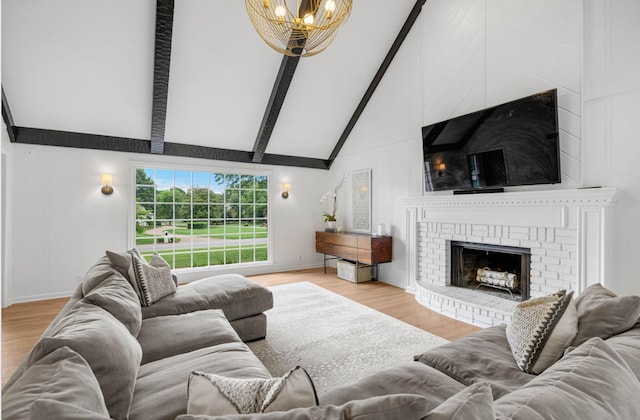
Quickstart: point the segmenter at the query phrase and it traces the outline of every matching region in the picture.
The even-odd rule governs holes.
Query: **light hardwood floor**
[[[322,269],[313,269],[262,275],[249,277],[254,281],[267,287],[304,281],[308,281],[422,329],[449,340],[457,339],[479,329],[480,328],[457,321],[427,309],[416,302],[413,295],[407,293],[402,289],[380,282],[368,282],[356,284],[337,278],[335,269],[328,268],[325,275]],[[64,298],[28,303],[16,304],[2,310],[2,384],[6,383],[11,374],[15,371],[44,330],[68,300]]]

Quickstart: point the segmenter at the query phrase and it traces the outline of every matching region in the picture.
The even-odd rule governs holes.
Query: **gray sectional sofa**
[[[538,420],[547,419],[570,420],[630,420],[640,419],[640,300],[638,296],[618,297],[599,285],[593,285],[576,299],[577,333],[563,355],[539,375],[525,373],[515,362],[505,325],[488,328],[416,356],[415,360],[391,366],[353,383],[339,387],[319,396],[318,406],[273,413],[223,416],[181,415],[178,420],[205,420],[220,419],[231,420],[374,419],[491,420],[495,419]]]
[[[538,375],[526,373],[517,366],[507,336],[505,325],[485,329],[416,356],[414,361],[391,367],[355,383],[332,390],[320,397],[320,404],[339,406],[352,401],[392,394],[408,394],[413,396],[411,405],[407,404],[401,418],[411,418],[475,420],[510,419],[528,420],[549,419],[567,420],[640,419],[640,315],[640,296],[619,297],[598,284],[588,288],[575,300],[578,320],[578,331],[572,343],[555,363]]]
[[[228,419],[455,419],[461,420],[478,419],[640,419],[640,304],[640,297],[618,297],[600,286],[589,287],[576,301],[577,335],[558,360],[538,375],[525,373],[515,362],[505,326],[488,328],[416,356],[415,360],[391,366],[359,381],[339,387],[312,399],[318,405],[260,414],[236,414],[221,416],[186,414],[189,403],[188,387],[190,372],[199,371],[232,378],[275,380],[242,340],[262,337],[266,334],[264,313],[273,303],[271,292],[239,276],[219,276],[188,284],[150,306],[141,309],[134,290],[124,276],[103,258],[89,271],[69,302],[46,330],[24,362],[3,389],[2,419],[177,419],[181,420]]]
[[[187,410],[187,380],[190,372],[196,370],[240,378],[271,378],[270,374],[243,342],[265,337],[267,320],[263,312],[273,307],[273,297],[269,290],[238,275],[222,275],[199,280],[177,288],[176,292],[147,307],[142,307],[133,287],[121,272],[114,268],[107,257],[103,257],[87,273],[69,301],[44,332],[25,360],[2,389],[2,419],[61,419],[76,418],[99,419],[173,419]]]

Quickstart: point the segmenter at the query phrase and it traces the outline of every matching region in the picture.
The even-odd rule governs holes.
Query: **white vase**
[[[326,224],[325,231],[328,232],[336,232],[337,228],[336,230],[337,222],[335,221],[327,221]]]

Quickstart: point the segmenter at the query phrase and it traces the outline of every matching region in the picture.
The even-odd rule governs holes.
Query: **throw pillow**
[[[572,346],[578,346],[593,337],[598,337],[605,339],[628,330],[633,327],[640,317],[640,296],[629,296],[619,297],[614,293],[599,284],[594,284],[586,289],[576,298],[575,303],[578,314],[578,332]]]
[[[546,419],[640,419],[640,382],[628,365],[608,343],[599,338],[593,338],[572,351],[544,372],[522,387],[495,401],[494,406],[498,418],[517,420]]]
[[[539,374],[554,363],[572,343],[577,333],[577,313],[572,298],[573,292],[567,293],[563,290],[552,295],[533,299],[518,304],[513,312],[511,324],[506,327],[506,335],[517,365],[522,371],[533,374]]]
[[[493,399],[491,387],[488,383],[483,382],[479,382],[464,389],[443,402],[426,416],[423,420],[461,420],[474,419],[491,420],[495,419],[495,411],[493,405]]]
[[[414,394],[390,394],[352,400],[340,405],[324,405],[293,409],[286,411],[275,411],[268,413],[238,414],[218,416],[185,414],[177,416],[175,420],[299,420],[355,419],[368,420],[423,419],[432,404],[429,398]],[[475,420],[481,417],[469,417]]]
[[[133,258],[136,257],[144,259],[136,248],[132,248],[132,249],[122,253],[107,250],[106,254],[111,263],[111,265],[125,277],[133,287],[137,295],[140,296],[140,291],[135,280],[135,274],[133,264]]]
[[[150,306],[155,302],[175,292],[176,287],[171,274],[171,269],[166,261],[156,253],[154,253],[148,264],[142,258],[132,257],[135,279],[140,295],[141,304],[146,307]]]
[[[276,411],[284,411],[294,408],[314,406],[318,404],[316,393],[311,379],[303,368],[296,367],[282,377],[266,379],[259,378],[253,379],[244,379],[232,378],[200,372],[192,372],[189,377],[188,390],[187,414],[196,415],[222,415],[235,414],[266,413]]]
[[[145,307],[150,306],[162,298],[174,293],[176,289],[176,283],[172,275],[170,267],[162,257],[155,252],[148,263],[135,247],[123,253],[119,253],[111,251],[105,251],[114,267],[127,278],[138,296],[141,305]]]
[[[124,276],[129,279],[133,274],[132,270],[131,272],[132,257],[135,256],[142,259],[142,256],[136,248],[133,248],[123,253],[120,253],[112,251],[107,250],[106,254],[110,261],[113,267],[117,270]]]

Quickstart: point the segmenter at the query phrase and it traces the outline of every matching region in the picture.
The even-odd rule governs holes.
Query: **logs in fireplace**
[[[529,299],[530,250],[525,248],[486,244],[451,241],[451,285],[461,287],[478,290],[482,288],[490,288],[495,295],[514,300],[521,301]]]

